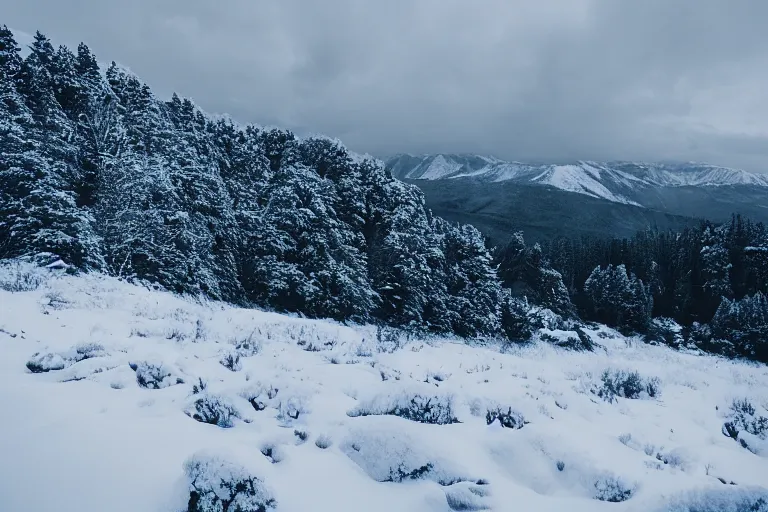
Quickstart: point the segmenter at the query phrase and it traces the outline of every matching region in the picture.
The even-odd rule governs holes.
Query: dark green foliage
[[[434,466],[430,463],[428,463],[423,466],[407,471],[404,464],[401,463],[397,468],[391,468],[389,477],[386,481],[399,483],[408,480],[413,480],[422,479],[432,471]]]
[[[634,493],[634,489],[628,486],[618,478],[610,476],[608,476],[598,480],[594,485],[595,489],[595,493],[594,497],[596,500],[616,503],[626,501],[630,499]]]
[[[183,379],[174,375],[172,371],[164,365],[143,361],[142,362],[130,363],[130,367],[136,374],[136,379],[139,386],[143,388],[152,389],[160,389],[170,386],[184,383]]]
[[[724,297],[712,321],[712,336],[714,340],[721,340],[719,349],[727,355],[736,355],[768,363],[768,300],[762,292],[758,292],[754,295],[747,296],[740,300],[731,300]]]
[[[349,417],[379,415],[391,415],[421,423],[441,425],[459,423],[458,419],[455,415],[451,400],[439,397],[416,394],[407,399],[395,400],[391,405],[381,408],[371,404],[364,404],[348,412]]]
[[[194,401],[193,410],[188,411],[187,414],[198,422],[216,425],[222,428],[230,428],[234,426],[234,419],[241,417],[236,408],[223,398],[211,395],[206,395]]]
[[[511,238],[507,245],[496,251],[496,260],[499,266],[499,275],[505,287],[509,288],[513,296],[525,298],[534,304],[547,308],[560,315],[567,318],[575,316],[575,311],[560,273],[553,269],[543,255],[541,246],[537,243],[531,247],[526,245],[521,232],[517,232]]]
[[[198,455],[186,462],[184,467],[189,486],[189,497],[186,512],[265,512],[276,508],[277,502],[265,487],[263,481],[242,468],[210,456]]]
[[[614,402],[617,397],[632,399],[639,399],[644,397],[655,398],[660,394],[660,382],[658,378],[644,378],[637,371],[629,372],[622,370],[605,370],[601,377],[601,385],[592,391],[607,402]]]
[[[652,298],[646,286],[633,275],[628,275],[624,265],[609,265],[604,269],[596,267],[584,284],[585,308],[590,314],[590,318],[610,326],[616,327],[628,333],[633,332],[646,332],[651,321]]]
[[[494,407],[496,408],[489,409],[486,414],[486,422],[488,426],[498,420],[499,423],[502,427],[512,429],[521,429],[527,423],[521,413],[514,411],[510,406],[505,410],[501,407]]]
[[[729,417],[729,421],[725,422],[722,429],[723,434],[737,441],[739,432],[744,431],[763,439],[768,438],[768,418],[758,414],[756,410],[749,400],[744,399],[742,400],[734,400],[730,407]]]
[[[768,252],[768,232],[763,224],[734,215],[730,221],[718,226],[706,222],[679,232],[643,231],[628,239],[603,239],[585,238],[578,240],[560,239],[543,244],[546,257],[562,274],[584,320],[607,321],[605,315],[613,318],[613,324],[630,330],[630,324],[622,317],[620,325],[617,312],[597,308],[585,285],[595,268],[605,269],[612,265],[614,270],[624,264],[628,276],[635,276],[644,283],[646,293],[652,297],[652,316],[671,319],[682,326],[681,334],[688,345],[728,356],[740,356],[767,362],[764,295],[768,290],[768,267],[765,263]],[[648,340],[670,344],[678,349],[682,345],[680,337],[661,325],[649,325]],[[634,331],[643,332],[635,326]]]
[[[667,318],[656,318],[651,322],[645,335],[646,343],[663,344],[675,348],[681,348],[685,340],[682,328],[674,320]]]
[[[528,315],[531,308],[526,300],[512,296],[508,289],[504,289],[502,293],[502,298],[500,316],[500,322],[502,331],[507,339],[514,342],[523,342],[529,340],[533,333],[533,327],[532,322]]]

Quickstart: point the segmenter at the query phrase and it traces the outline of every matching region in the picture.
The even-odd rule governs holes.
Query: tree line
[[[541,250],[545,258],[561,275],[581,318],[614,326],[626,331],[645,334],[652,338],[673,339],[725,354],[750,357],[768,362],[768,302],[764,296],[768,291],[768,233],[765,226],[734,214],[730,221],[718,225],[704,221],[699,226],[676,232],[643,231],[628,239],[562,238],[543,243]],[[671,323],[653,319],[672,319],[683,328],[677,338],[659,327]]]
[[[454,333],[460,336],[504,336],[506,319],[519,323],[525,304],[504,291],[483,236],[472,226],[451,224],[430,214],[418,189],[392,178],[377,160],[351,155],[339,141],[323,137],[297,138],[291,131],[239,125],[230,120],[207,115],[190,100],[174,95],[168,100],[159,100],[139,78],[114,62],[103,71],[85,43],[73,51],[62,45],[57,48],[38,31],[24,59],[10,29],[0,26],[0,258],[54,253],[76,269],[99,271],[126,279],[150,281],[178,293],[203,294],[212,298],[341,321],[376,322],[425,332]]]

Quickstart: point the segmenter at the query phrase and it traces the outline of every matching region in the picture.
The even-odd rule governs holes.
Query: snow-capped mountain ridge
[[[642,205],[634,196],[638,192],[655,188],[680,187],[690,186],[698,187],[743,186],[768,187],[768,176],[737,169],[702,163],[652,163],[619,161],[611,162],[580,161],[569,164],[532,164],[504,161],[490,156],[437,154],[433,155],[397,155],[384,161],[394,176],[403,179],[439,180],[462,178],[471,178],[488,182],[514,181],[551,186],[564,190],[620,203]]]

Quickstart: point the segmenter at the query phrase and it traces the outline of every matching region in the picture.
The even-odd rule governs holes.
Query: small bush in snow
[[[486,488],[473,483],[463,482],[446,488],[445,492],[447,504],[451,510],[458,511],[474,511],[489,510],[490,507],[485,498],[490,494]]]
[[[660,382],[658,378],[644,378],[637,371],[629,372],[622,370],[614,370],[610,369],[603,372],[601,379],[601,385],[593,389],[593,392],[606,401],[611,402],[615,401],[616,397],[620,397],[629,399],[654,398],[660,394]]]
[[[278,389],[271,386],[267,388],[259,382],[257,382],[248,386],[239,393],[240,396],[248,401],[256,411],[262,411],[266,409],[270,401],[276,397],[278,393]]]
[[[135,371],[138,385],[143,388],[152,389],[160,389],[179,384],[183,384],[184,380],[176,375],[171,369],[162,363],[152,363],[145,361],[130,363],[131,369]]]
[[[554,335],[543,331],[539,336],[541,340],[561,348],[578,351],[594,351],[595,344],[586,332],[581,327],[577,327],[572,331],[553,331],[558,335]]]
[[[198,383],[194,384],[192,389],[192,393],[195,394],[201,394],[206,390],[208,385],[206,381],[205,382],[202,378],[198,378]]]
[[[656,459],[671,467],[676,468],[684,469],[685,463],[685,459],[683,456],[683,454],[678,451],[674,450],[670,452],[658,452],[656,455]]]
[[[308,440],[309,436],[309,434],[305,431],[298,430],[294,430],[294,435],[296,436],[298,444],[302,444]]]
[[[239,353],[233,351],[227,353],[222,356],[219,362],[223,366],[233,372],[241,371],[242,365]]]
[[[422,423],[433,424],[450,424],[459,422],[454,413],[453,406],[453,397],[447,395],[441,396],[417,394],[411,395],[404,393],[396,396],[380,396],[371,401],[365,402],[347,413],[351,417],[378,415],[391,415]]]
[[[242,340],[235,343],[235,349],[241,357],[250,357],[256,355],[260,353],[262,349],[261,343],[257,342],[253,339],[253,333],[247,339]]]
[[[725,422],[722,428],[723,434],[739,441],[745,448],[749,448],[743,434],[745,432],[762,440],[768,439],[768,418],[759,414],[751,402],[745,398],[741,400],[734,400],[730,407],[729,417],[729,421]]]
[[[43,283],[44,277],[40,269],[31,264],[18,261],[8,261],[10,262],[0,264],[0,289],[13,293],[18,292],[34,291]]]
[[[329,436],[325,435],[321,435],[316,439],[315,444],[316,446],[321,449],[325,449],[329,448],[332,444],[332,442]]]
[[[216,425],[222,428],[230,428],[234,426],[234,420],[240,417],[239,413],[235,407],[223,397],[212,395],[206,395],[195,400],[191,407],[185,411],[187,415],[200,422],[209,424]]]
[[[185,462],[184,469],[189,485],[189,499],[186,512],[265,512],[276,507],[276,502],[271,493],[264,485],[263,481],[250,473],[244,468],[226,461],[220,458],[203,454],[197,454]]]
[[[287,424],[291,424],[300,418],[300,416],[308,412],[306,401],[301,397],[297,396],[293,396],[280,401],[278,405],[278,412],[276,419],[281,422]]]
[[[360,466],[370,477],[379,482],[401,482],[420,479],[429,480],[444,486],[448,486],[459,482],[477,480],[468,477],[449,459],[443,455],[444,449],[412,437],[404,431],[385,427],[353,430],[340,446],[341,450],[354,462]]]
[[[595,490],[594,498],[599,501],[614,502],[621,502],[629,500],[634,493],[634,488],[628,485],[620,479],[612,475],[608,475],[598,479],[594,484]]]
[[[408,336],[406,332],[396,328],[385,326],[378,326],[376,333],[376,347],[379,352],[391,353],[403,347],[407,341]]]
[[[669,318],[654,318],[649,325],[648,332],[644,335],[645,342],[653,344],[663,344],[675,348],[681,348],[685,343],[682,327],[673,320]]]
[[[565,467],[565,463],[561,460],[556,462],[556,467],[560,472],[564,471]]]
[[[42,373],[64,369],[78,362],[89,359],[106,355],[104,347],[99,344],[93,343],[85,343],[74,347],[66,351],[55,353],[35,353],[25,365],[33,373]]]
[[[261,447],[260,451],[272,464],[276,464],[280,462],[284,459],[283,453],[279,446],[272,443],[266,443]]]
[[[504,428],[517,429],[521,429],[526,423],[522,414],[514,410],[510,407],[505,408],[501,407],[494,407],[486,411],[486,421],[487,425],[490,425],[496,421]]]

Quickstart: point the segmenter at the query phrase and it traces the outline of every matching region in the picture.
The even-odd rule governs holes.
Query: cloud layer
[[[278,125],[303,133],[323,133],[341,138],[351,149],[381,155],[397,152],[478,152],[517,160],[642,159],[700,160],[768,172],[768,32],[764,31],[768,3],[755,0],[485,0],[391,0],[367,3],[357,0],[225,0],[135,0],[131,2],[112,0],[0,0],[4,17],[0,22],[29,33],[39,28],[56,42],[74,45],[83,39],[103,61],[116,60],[131,68],[163,96],[175,91],[192,98],[209,112],[227,112],[239,121]]]

